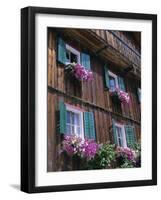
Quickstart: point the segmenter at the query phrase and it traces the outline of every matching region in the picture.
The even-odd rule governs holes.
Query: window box
[[[93,79],[93,75],[92,71],[91,71],[87,69],[83,66],[77,63],[69,63],[71,64],[67,64],[65,67],[65,71],[66,73],[71,75],[71,77],[72,77],[79,81],[91,81]]]
[[[130,100],[130,98],[129,94],[123,91],[118,88],[111,90],[110,88],[109,92],[110,96],[112,96],[114,101],[117,101],[115,102],[119,101],[123,103],[125,103],[129,104]]]

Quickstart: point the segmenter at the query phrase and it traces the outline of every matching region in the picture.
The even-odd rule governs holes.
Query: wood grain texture
[[[62,92],[59,92],[48,90],[48,158],[47,165],[48,172],[53,171],[71,170],[76,167],[73,163],[72,159],[68,159],[61,153],[61,145],[62,137],[59,133],[57,126],[59,119],[59,100],[61,98],[67,103],[78,107],[87,111],[92,111],[94,115],[97,142],[102,143],[109,142],[113,143],[113,135],[111,129],[113,119],[121,123],[128,124],[132,124],[135,128],[136,137],[139,142],[141,139],[140,124],[139,124],[141,117],[140,105],[137,99],[136,88],[140,86],[140,80],[133,78],[129,75],[124,78],[127,91],[130,95],[131,100],[129,105],[122,104],[120,108],[119,108],[118,104],[113,103],[108,90],[105,90],[104,83],[104,71],[105,57],[99,56],[95,54],[93,48],[89,51],[91,47],[95,44],[95,50],[102,46],[98,39],[93,45],[92,41],[97,39],[90,35],[88,30],[88,36],[84,30],[68,30],[70,29],[61,30],[49,29],[48,34],[48,86]],[[77,81],[67,74],[65,73],[64,66],[57,62],[56,56],[57,56],[56,46],[57,36],[59,33],[66,42],[79,51],[83,51],[88,50],[91,60],[91,69],[93,73],[94,80],[90,83]],[[106,31],[102,30],[92,30],[93,33],[96,34],[111,45],[117,48],[118,52],[126,51],[128,49],[122,45],[113,35]],[[122,65],[116,65],[116,61],[111,62],[111,56],[108,62],[109,69],[118,75],[121,73]],[[138,47],[128,41],[129,39],[117,31],[117,35],[128,44],[131,48],[135,48],[136,51]],[[109,49],[107,54],[113,56],[113,50]],[[133,55],[128,52],[129,59],[134,59]],[[112,58],[119,59],[118,53]],[[87,42],[86,39],[90,41]],[[90,36],[91,40],[89,40]]]

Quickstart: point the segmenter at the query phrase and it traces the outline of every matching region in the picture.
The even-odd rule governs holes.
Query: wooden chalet
[[[141,141],[141,90],[141,36],[140,32],[129,32],[106,30],[74,29],[67,28],[48,28],[48,115],[48,151],[47,168],[48,172],[54,171],[71,170],[75,169],[72,162],[61,153],[61,142],[64,134],[75,134],[83,138],[87,137],[95,140],[100,143],[110,143],[125,147],[132,143]],[[86,68],[91,70],[93,74],[93,80],[89,82],[81,81],[72,78],[69,74],[65,72],[65,66],[71,62],[76,62],[81,64]],[[129,94],[130,98],[129,104],[122,103],[113,99],[109,91],[112,87],[117,87]]]

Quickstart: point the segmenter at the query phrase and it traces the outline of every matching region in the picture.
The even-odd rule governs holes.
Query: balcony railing
[[[104,46],[105,48],[102,48],[102,50],[103,50],[107,47],[107,48],[111,48],[111,50],[116,52],[117,56],[119,53],[120,55],[125,61],[126,62],[132,65],[133,65],[135,74],[139,75],[141,72],[141,56],[138,50],[136,49],[131,41],[127,39],[125,40],[126,36],[125,38],[122,38],[119,36],[117,31],[105,30],[96,30],[92,29],[91,31],[90,29],[91,34],[95,34],[95,36],[100,38],[100,39],[104,41],[107,46]],[[101,52],[101,48],[100,50]]]
[[[80,48],[87,47],[84,49],[88,50],[95,55],[96,55],[102,58],[105,62],[109,61],[116,65],[115,66],[120,68],[120,71],[126,69],[131,69],[130,73],[131,75],[135,75],[137,79],[140,79],[141,75],[141,57],[140,53],[136,47],[135,48],[135,43],[133,43],[125,36],[124,38],[119,36],[120,32],[118,31],[103,30],[87,29],[58,29],[58,32],[62,34],[66,38],[71,40],[71,38],[77,42],[78,46],[82,47]]]

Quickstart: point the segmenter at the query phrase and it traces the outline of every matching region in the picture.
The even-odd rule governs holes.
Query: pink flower
[[[117,95],[120,100],[122,103],[126,103],[129,104],[130,102],[130,98],[129,94],[123,91],[118,88],[114,89],[116,90],[109,90],[111,96],[116,95]]]
[[[86,158],[88,160],[89,160],[95,156],[99,148],[99,146],[94,140],[86,139],[80,139],[82,138],[75,136],[77,135],[65,135],[62,144],[62,151],[64,151],[70,156],[72,156],[76,154],[81,157]]]
[[[75,64],[73,63],[69,65],[72,67],[71,73],[72,72],[76,79],[80,80],[81,81],[91,81],[93,78],[93,73],[89,70],[85,69],[85,67],[79,64]]]
[[[129,160],[133,161],[135,158],[135,151],[134,151],[131,149],[127,147],[120,147],[118,146],[116,150],[118,156],[124,156]]]

